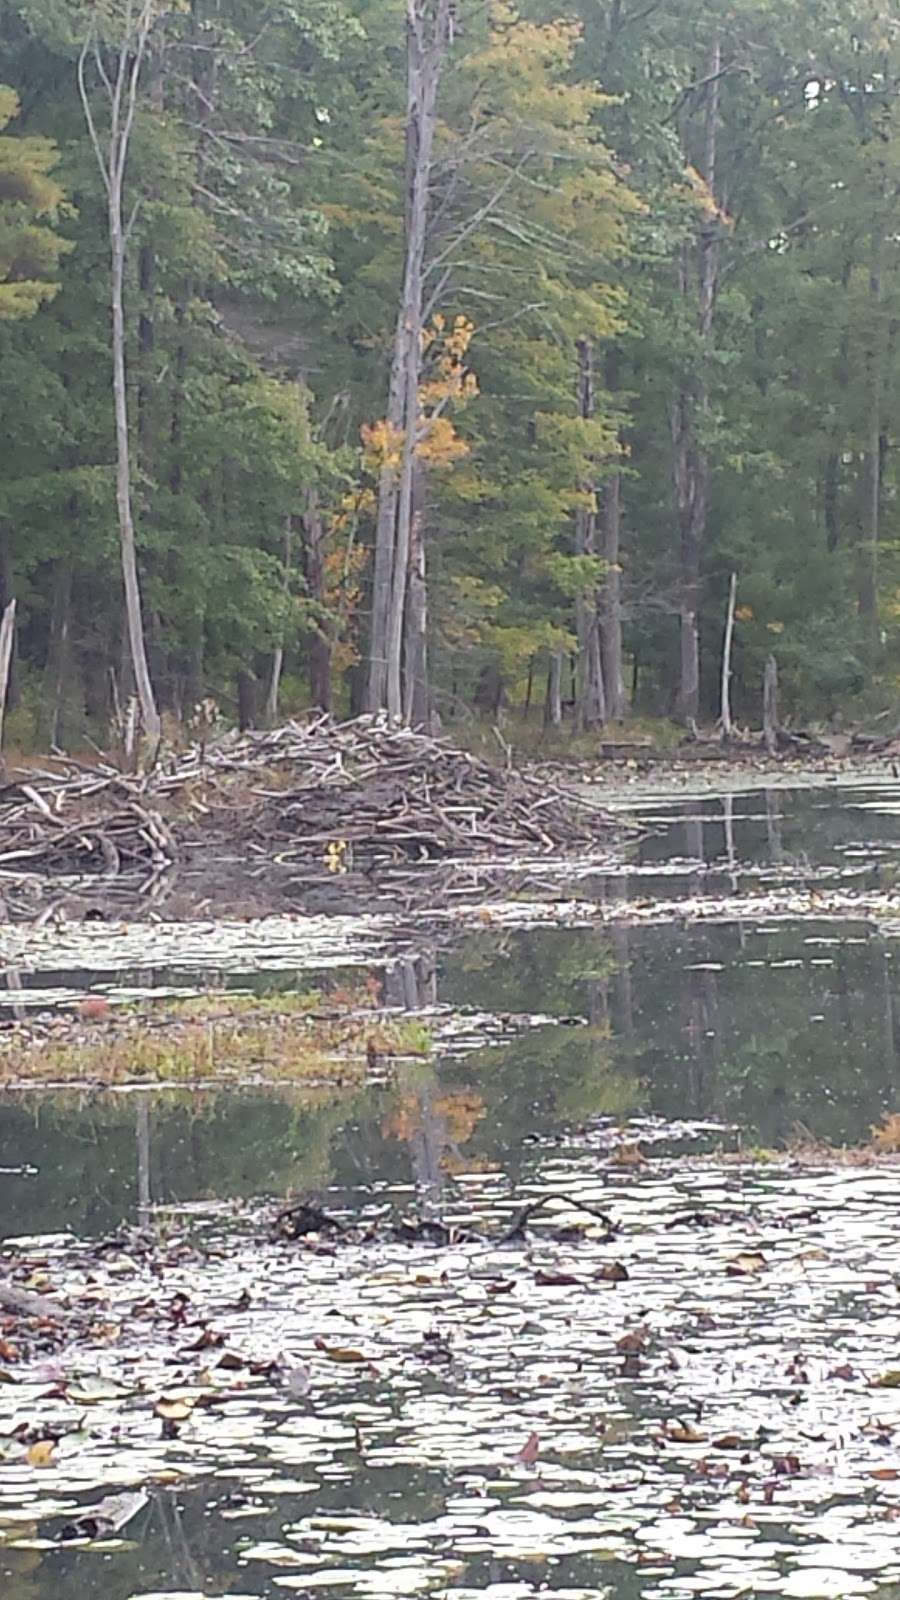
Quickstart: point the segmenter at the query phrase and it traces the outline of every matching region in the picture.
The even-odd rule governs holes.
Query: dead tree
[[[578,645],[576,725],[581,732],[603,725],[607,715],[596,585],[596,578],[581,587],[576,598],[576,625]],[[575,545],[577,557],[594,557],[596,553],[597,518],[596,513],[596,485],[587,478],[580,485],[581,501],[576,512]],[[586,421],[593,419],[595,411],[594,352],[592,341],[582,338],[577,344],[578,368],[577,396],[579,416]]]
[[[12,598],[4,610],[0,624],[0,751],[2,751],[3,729],[10,678],[15,630],[16,600]]]
[[[680,560],[678,712],[688,726],[698,717],[700,682],[699,631],[702,559],[709,508],[711,467],[708,443],[704,436],[709,414],[709,357],[712,350],[715,306],[718,282],[720,221],[716,203],[718,135],[722,57],[721,42],[717,35],[710,51],[705,87],[706,105],[700,173],[707,190],[707,203],[696,251],[687,243],[681,253],[679,272],[681,299],[687,304],[695,292],[691,260],[696,253],[696,313],[699,348],[693,371],[686,375],[672,408],[673,470]]]
[[[155,0],[123,0],[119,43],[109,70],[96,19],[92,22],[78,61],[78,85],[88,130],[105,190],[110,254],[110,292],[112,319],[112,355],[116,450],[116,495],[129,646],[144,730],[152,739],[159,736],[160,720],[148,666],[137,564],[132,499],[132,481],[126,365],[124,290],[127,250],[137,213],[136,205],[126,222],[124,211],[126,168],[137,105],[140,79],[156,14]],[[87,64],[91,58],[109,103],[109,127],[102,135],[95,117],[87,84]]]
[[[452,36],[452,0],[407,0],[406,168],[405,243],[403,280],[395,330],[387,410],[388,438],[398,444],[381,471],[378,495],[367,693],[368,710],[386,709],[397,718],[404,716],[403,659],[411,620],[408,600],[415,506],[415,459],[418,425],[425,260],[428,237],[429,199],[439,84]]]
[[[737,575],[734,571],[731,575],[723,646],[721,688],[721,728],[723,741],[729,741],[733,735],[730,692],[732,669],[732,656],[737,584]]]

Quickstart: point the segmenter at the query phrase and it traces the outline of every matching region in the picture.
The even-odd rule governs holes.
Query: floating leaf
[[[532,1432],[514,1459],[524,1465],[533,1466],[539,1456],[540,1442],[537,1432]]]
[[[749,1276],[758,1274],[764,1271],[769,1264],[765,1256],[760,1252],[743,1252],[727,1263],[726,1270],[729,1276]]]

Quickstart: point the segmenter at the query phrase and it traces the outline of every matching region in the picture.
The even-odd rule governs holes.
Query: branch
[[[100,78],[111,100],[113,93],[112,85],[106,71],[98,36],[94,32],[93,54],[96,67]]]
[[[80,98],[91,142],[107,195],[110,195],[111,183],[110,174],[100,141],[92,111],[85,78],[85,67],[87,56],[95,37],[92,28],[80,52],[77,68],[77,79]]]
[[[731,62],[719,70],[693,82],[680,91],[671,110],[665,119],[663,126],[673,121],[687,101],[699,91],[719,81],[729,75],[736,74],[751,76],[751,68]]]
[[[472,235],[483,222],[489,218],[524,166],[535,152],[528,149],[523,155],[516,167],[509,171],[503,183],[473,215],[461,231],[428,266],[425,276],[429,276]]]
[[[133,61],[128,80],[125,121],[118,138],[119,151],[118,168],[119,183],[122,181],[136,111],[139,82],[149,37],[153,24],[153,0],[145,0],[137,27],[138,31]],[[131,27],[131,0],[128,2],[128,23]],[[124,58],[120,56],[120,65]]]

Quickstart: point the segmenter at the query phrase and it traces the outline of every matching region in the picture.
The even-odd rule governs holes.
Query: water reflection
[[[494,1014],[545,1013],[561,1020],[460,1058],[450,1056],[393,1071],[388,1081],[339,1092],[286,1089],[220,1093],[26,1094],[0,1100],[0,1208],[8,1234],[66,1228],[95,1233],[146,1216],[151,1197],[159,1203],[224,1200],[309,1189],[356,1195],[379,1185],[414,1185],[426,1210],[440,1209],[447,1172],[498,1165],[516,1179],[535,1138],[557,1140],[601,1117],[652,1115],[736,1124],[746,1145],[772,1147],[805,1135],[841,1143],[863,1142],[887,1112],[900,1109],[897,1014],[900,981],[894,943],[854,926],[807,923],[769,927],[648,925],[638,928],[484,932],[390,974],[386,991],[398,1004],[463,1006]]]
[[[0,1098],[0,1213],[3,1235],[110,1232],[124,1222],[172,1228],[167,1211],[310,1191],[331,1205],[414,1204],[423,1215],[451,1216],[473,1195],[532,1188],[577,1171],[593,1191],[605,1182],[594,1145],[607,1120],[654,1116],[736,1124],[743,1144],[770,1146],[803,1135],[858,1142],[886,1112],[900,1110],[897,945],[862,926],[808,921],[770,927],[750,919],[694,928],[686,920],[608,929],[484,930],[373,964],[387,1004],[420,1011],[441,1004],[495,1014],[546,1013],[557,1021],[476,1053],[398,1065],[387,1081],[344,1090],[28,1094]],[[315,1577],[320,1545],[296,1532],[311,1515],[310,1502],[289,1478],[261,1493],[246,1440],[190,1482],[158,1486],[116,1553],[27,1545],[39,1522],[16,1525],[24,1546],[0,1545],[2,1600],[126,1600],[151,1593],[272,1596],[281,1592],[267,1564],[245,1558],[247,1542],[280,1544],[292,1523],[294,1561]],[[684,803],[656,816],[627,873],[579,882],[577,891],[607,897],[642,894],[696,889],[698,867],[733,893],[751,872],[858,871],[885,879],[900,847],[900,815],[855,811],[837,794],[778,791]],[[503,1596],[678,1594],[670,1575],[615,1559],[617,1501],[608,1494],[590,1515],[607,1517],[610,1549],[511,1557],[481,1548],[465,1552],[435,1592],[466,1596],[498,1585]],[[348,1433],[316,1473],[314,1514],[340,1517],[349,1508],[396,1527],[438,1521],[460,1487],[443,1467],[366,1458]],[[408,1397],[385,1396],[373,1379],[359,1406],[402,1434]],[[404,1555],[395,1553],[359,1592],[383,1597],[403,1592]],[[14,1005],[28,985],[79,982],[84,973],[6,974]],[[223,975],[222,982],[303,988],[307,974]],[[479,1461],[477,1494],[468,1484],[476,1535],[496,1460]],[[186,975],[161,966],[141,978],[175,986]],[[580,1417],[582,1372],[572,1377],[571,1411]],[[427,1375],[417,1382],[430,1402],[442,1385]],[[617,1404],[640,1410],[640,1384]],[[20,1495],[36,1493],[22,1468]],[[334,970],[316,983],[340,983]],[[880,1600],[898,1592],[879,1584]]]

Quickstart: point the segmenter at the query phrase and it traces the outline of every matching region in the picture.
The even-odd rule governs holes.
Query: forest
[[[337,0],[0,0],[0,602],[16,601],[5,740],[20,750],[100,742],[133,702],[148,734],[222,720],[263,727],[315,706],[344,715],[381,711],[428,729],[499,714],[587,733],[630,718],[667,718],[689,728],[726,716],[759,723],[766,661],[776,658],[785,713],[804,722],[878,716],[900,700],[900,575],[895,422],[900,364],[900,19],[879,0]]]

